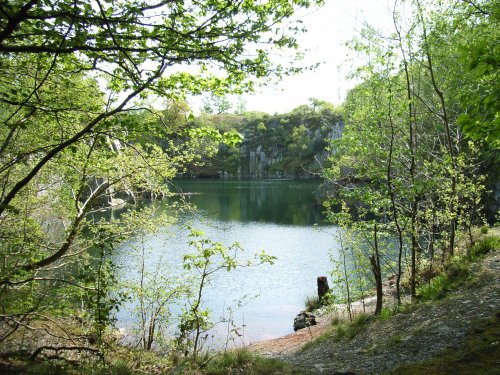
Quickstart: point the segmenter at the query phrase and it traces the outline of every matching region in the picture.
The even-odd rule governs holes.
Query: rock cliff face
[[[225,174],[233,177],[246,178],[308,178],[315,177],[319,168],[326,159],[332,152],[325,149],[325,146],[332,140],[339,139],[342,135],[344,124],[342,121],[338,121],[330,127],[326,133],[319,128],[315,129],[306,129],[306,133],[302,145],[299,138],[299,152],[295,152],[289,143],[287,146],[278,139],[275,143],[263,142],[256,143],[246,137],[240,148],[240,164],[236,176],[232,176],[230,172]]]
[[[244,143],[240,148],[240,165],[238,169],[238,177],[245,178],[279,178],[286,177],[279,167],[283,160],[283,157],[277,149],[273,150],[268,150],[268,155],[264,150],[262,145],[258,145],[256,149],[251,149],[251,147],[248,143]]]
[[[217,130],[221,135],[234,130],[243,136],[243,141],[238,149],[230,148],[221,142],[217,156],[202,157],[201,163],[189,165],[186,171],[185,176],[200,177],[269,178],[308,178],[319,175],[322,164],[329,155],[330,151],[326,151],[332,140],[340,138],[343,132],[344,126],[342,115],[332,104],[316,99],[310,99],[310,103],[297,107],[288,113],[271,115],[263,112],[247,112],[242,115],[204,115],[195,121],[194,125],[200,124]]]

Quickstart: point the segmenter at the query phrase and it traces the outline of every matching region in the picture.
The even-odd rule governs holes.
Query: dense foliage
[[[209,91],[220,94],[251,90],[256,78],[271,78],[299,71],[300,67],[278,65],[269,58],[271,49],[297,47],[294,35],[303,31],[293,22],[283,23],[299,8],[322,3],[308,0],[232,1],[106,1],[31,0],[2,2],[0,6],[0,306],[0,342],[5,350],[9,339],[32,331],[28,347],[35,358],[47,347],[93,352],[103,350],[103,337],[112,317],[111,313],[126,296],[115,290],[113,250],[117,243],[132,235],[168,224],[168,220],[149,210],[139,211],[112,221],[97,221],[94,215],[100,206],[120,203],[125,198],[168,194],[168,181],[188,164],[216,151],[219,143],[233,144],[239,140],[234,134],[223,136],[209,129],[190,129],[177,115],[181,112],[168,105],[188,95]],[[147,99],[160,99],[167,103],[166,113],[155,112]],[[151,337],[144,334],[145,347],[151,347]],[[151,297],[137,292],[144,303]],[[55,318],[65,319],[62,326]]]
[[[342,138],[333,144],[335,152],[325,175],[330,181],[332,196],[326,207],[332,208],[331,219],[345,228],[341,253],[354,263],[354,268],[335,273],[339,284],[345,286],[348,299],[363,293],[373,285],[377,285],[378,313],[382,309],[382,275],[394,274],[398,302],[404,285],[415,299],[418,284],[429,280],[447,259],[456,255],[459,241],[473,241],[471,226],[481,222],[481,201],[485,188],[484,165],[492,162],[491,148],[498,147],[499,134],[498,111],[498,1],[482,1],[471,2],[459,1],[422,3],[418,1],[396,2],[393,10],[394,32],[390,35],[384,35],[367,26],[359,38],[352,41],[351,46],[366,63],[355,72],[361,83],[349,92],[344,106],[346,127]],[[370,269],[372,284],[358,283],[366,269]]]
[[[194,126],[206,127],[217,130],[221,134],[236,132],[242,135],[242,142],[238,148],[231,148],[221,144],[218,154],[210,158],[205,158],[203,165],[194,165],[188,169],[188,174],[201,176],[227,176],[249,178],[310,177],[319,176],[322,165],[329,153],[327,149],[329,140],[338,138],[342,135],[343,124],[340,112],[332,104],[316,99],[310,99],[309,104],[299,106],[288,113],[271,115],[258,112],[244,112],[238,115],[222,114],[214,115],[204,114],[194,120]]]
[[[91,359],[101,358],[112,339],[113,311],[125,301],[133,299],[132,310],[138,318],[136,344],[147,351],[155,346],[200,361],[204,335],[213,323],[200,298],[213,273],[273,261],[263,253],[252,261],[239,261],[240,245],[229,246],[212,241],[193,229],[190,245],[196,250],[184,258],[185,274],[172,276],[159,260],[154,271],[144,269],[148,250],[145,238],[166,228],[186,205],[172,206],[168,212],[148,208],[124,213],[111,220],[98,220],[102,208],[145,197],[168,196],[171,178],[179,174],[269,177],[322,175],[328,182],[330,219],[343,227],[338,238],[341,248],[335,262],[335,283],[344,286],[349,301],[377,285],[377,312],[381,312],[382,275],[395,274],[398,301],[405,286],[416,299],[418,285],[428,280],[457,252],[459,241],[472,241],[471,227],[482,222],[481,209],[487,170],[496,167],[500,135],[499,108],[500,5],[498,1],[397,1],[393,10],[394,34],[386,36],[367,26],[351,45],[365,63],[354,74],[360,83],[348,93],[341,117],[331,104],[314,99],[286,114],[245,113],[243,102],[232,116],[225,95],[251,91],[258,80],[276,78],[302,70],[292,63],[285,67],[272,61],[273,48],[298,48],[294,35],[303,31],[297,23],[284,23],[298,8],[321,4],[322,0],[208,1],[13,0],[0,5],[0,350],[16,349],[12,342],[20,343],[32,359],[49,352],[53,358],[72,351],[91,353]],[[125,286],[116,279],[115,246],[132,237],[131,255],[137,265]],[[173,339],[164,345],[161,339],[170,315],[169,302],[182,298],[186,303]],[[211,92],[203,115],[194,119],[185,100],[186,96]],[[483,245],[474,247],[471,256],[484,252]],[[162,101],[163,110],[154,109],[153,102]],[[375,283],[367,283],[367,269]]]

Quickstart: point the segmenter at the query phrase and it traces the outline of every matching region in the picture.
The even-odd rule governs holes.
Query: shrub
[[[499,237],[495,237],[491,236],[493,237],[487,237],[483,239],[476,244],[471,248],[471,256],[474,258],[488,253],[491,251],[496,251],[500,250],[500,239]]]
[[[469,264],[460,258],[454,258],[446,267],[444,272],[434,278],[427,284],[420,286],[417,291],[417,297],[422,300],[436,300],[445,297],[450,291],[455,289],[468,279],[470,272]]]
[[[261,357],[244,348],[224,352],[212,359],[208,364],[206,370],[204,373],[212,375],[217,375],[237,373],[258,374],[289,374],[293,373],[291,367],[284,362],[276,359]]]
[[[483,234],[487,234],[489,229],[488,226],[485,225],[480,228],[480,233]]]
[[[305,301],[306,311],[310,312],[319,308],[323,305],[322,304],[318,296],[312,295],[314,296],[307,296]]]

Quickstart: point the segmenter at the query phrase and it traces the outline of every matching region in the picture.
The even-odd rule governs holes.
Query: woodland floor
[[[496,251],[473,265],[472,278],[459,288],[442,300],[419,304],[405,313],[399,313],[387,320],[373,319],[364,330],[351,339],[344,338],[340,340],[328,333],[331,316],[324,316],[319,319],[319,324],[309,329],[304,329],[281,338],[253,344],[248,348],[265,356],[279,358],[299,368],[299,372],[306,374],[381,374],[389,373],[408,374],[500,374],[500,253]],[[306,343],[321,335],[313,345]],[[417,363],[429,361],[420,367]]]

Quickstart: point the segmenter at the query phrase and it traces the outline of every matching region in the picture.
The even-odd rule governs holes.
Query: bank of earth
[[[315,374],[500,374],[500,252],[497,250],[471,265],[471,275],[464,284],[441,300],[423,303],[407,308],[386,320],[371,318],[354,337],[350,338],[346,335],[340,338],[331,327],[330,318],[321,317],[317,326],[304,329],[281,338],[253,344],[249,349],[267,357],[279,358],[292,365],[294,373]]]

